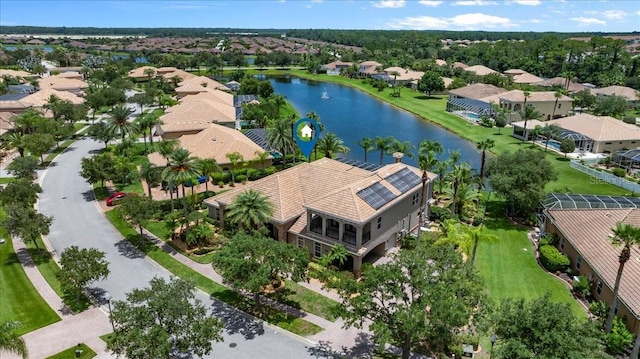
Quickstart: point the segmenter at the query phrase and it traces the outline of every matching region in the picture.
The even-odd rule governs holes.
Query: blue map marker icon
[[[295,122],[293,129],[293,137],[302,153],[305,157],[309,158],[319,138],[320,132],[320,128],[319,124],[315,120],[308,118],[303,118]]]

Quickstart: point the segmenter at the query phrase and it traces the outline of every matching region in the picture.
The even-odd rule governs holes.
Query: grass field
[[[13,249],[12,241],[4,228],[0,228],[0,238],[4,239],[5,243],[0,245],[0,321],[13,320],[21,322],[22,326],[17,331],[18,334],[24,334],[61,320],[55,312],[45,301],[37,291],[25,273]],[[5,216],[4,212],[0,207],[0,221]]]
[[[585,312],[572,296],[566,286],[558,280],[546,273],[537,263],[534,250],[531,242],[527,237],[527,229],[505,219],[500,216],[503,210],[502,203],[494,201],[489,205],[490,215],[486,222],[487,232],[499,236],[499,241],[491,243],[485,242],[479,243],[476,261],[476,266],[484,279],[487,290],[492,299],[497,302],[507,298],[523,298],[529,300],[540,297],[548,291],[551,295],[552,300],[569,304],[576,315],[584,316]]]
[[[81,343],[77,346],[72,347],[52,356],[50,356],[46,359],[73,359],[77,358],[84,359],[89,359],[95,357],[97,354],[90,348],[84,343]],[[76,357],[76,350],[81,349],[81,355]]]
[[[125,238],[152,259],[181,279],[189,281],[197,287],[207,293],[211,296],[242,310],[250,312],[254,309],[251,300],[217,283],[179,262],[168,254],[152,243],[142,240],[137,231],[130,227],[122,218],[116,210],[106,212],[106,216]],[[268,311],[263,315],[263,319],[272,324],[302,336],[306,336],[313,335],[323,329],[314,324],[288,314],[275,310],[270,309],[265,307]]]

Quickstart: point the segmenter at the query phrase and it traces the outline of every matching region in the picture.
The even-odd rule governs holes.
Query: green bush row
[[[540,260],[543,266],[548,270],[554,272],[559,271],[563,271],[569,266],[570,262],[567,256],[559,251],[556,247],[549,245],[543,245],[539,247],[540,256]]]
[[[249,180],[253,181],[272,174],[276,173],[276,168],[272,166],[273,167],[268,167],[263,170],[257,169],[242,169],[234,170],[233,173],[235,176],[235,182],[238,183],[242,182],[248,179]],[[228,184],[232,182],[233,177],[231,171],[224,173],[216,173],[212,174],[211,178],[211,182],[218,184],[221,182]]]

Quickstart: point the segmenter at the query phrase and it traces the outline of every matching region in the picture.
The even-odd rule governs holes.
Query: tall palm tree
[[[264,165],[265,161],[269,158],[270,154],[270,152],[257,150],[254,152],[256,156],[256,161],[259,161],[261,165],[261,170],[264,170]]]
[[[266,139],[270,146],[280,152],[285,159],[289,151],[293,149],[294,143],[291,120],[287,118],[280,118],[271,122],[270,122],[266,130]]]
[[[171,154],[178,147],[178,143],[177,140],[164,140],[155,144],[154,148],[155,146],[156,151],[160,153],[167,161],[167,167],[169,164],[169,158]]]
[[[449,161],[438,161],[438,163],[435,169],[438,176],[438,193],[442,194],[443,192],[443,185],[445,178],[446,172],[449,166]]]
[[[239,194],[238,194],[232,202],[226,209],[224,215],[225,221],[235,223],[241,228],[246,230],[253,229],[257,230],[267,223],[273,214],[273,206],[268,197],[258,190],[253,189],[249,189]]]
[[[470,237],[473,242],[473,247],[471,257],[471,264],[473,265],[476,257],[478,242],[482,241],[491,242],[495,242],[500,238],[495,235],[488,233],[483,232],[484,226],[483,224],[478,225],[480,226],[474,228],[465,226],[464,232]]]
[[[273,94],[268,97],[273,101],[273,102],[276,106],[276,109],[279,116],[280,110],[280,108],[286,104],[286,97],[280,94]]]
[[[355,143],[364,150],[364,162],[368,162],[368,153],[374,150],[374,146],[372,138],[364,137],[363,138]]]
[[[486,151],[489,150],[495,146],[495,141],[491,139],[487,139],[483,141],[476,142],[477,148],[477,149],[481,151],[481,164],[480,173],[479,175],[481,180],[483,179],[484,175],[484,170],[486,159]]]
[[[332,133],[328,133],[318,140],[318,149],[324,153],[325,157],[332,158],[335,153],[340,153],[347,154],[350,150],[344,143],[336,134]]]
[[[420,230],[423,223],[424,209],[425,205],[426,189],[426,183],[429,179],[428,176],[428,172],[438,163],[438,159],[436,157],[435,152],[431,151],[425,153],[423,152],[419,153],[418,160],[419,167],[423,172],[421,178],[422,187],[421,185],[420,204],[418,213],[419,217],[418,234],[418,239],[420,239]]]
[[[217,163],[215,159],[209,158],[204,159],[200,159],[198,162],[198,167],[203,176],[206,176],[205,186],[205,190],[208,191],[208,185],[210,178],[212,174],[220,171],[220,167]]]
[[[391,136],[386,137],[376,136],[373,140],[373,144],[376,150],[380,151],[380,162],[381,166],[383,164],[384,156],[389,150],[391,145],[395,139]]]
[[[231,170],[232,178],[232,187],[235,183],[235,170],[238,164],[244,161],[244,159],[242,155],[237,151],[233,151],[235,152],[224,154],[228,158],[232,165],[232,172]]]
[[[145,112],[138,116],[136,120],[136,123],[141,131],[144,138],[145,150],[146,152],[147,148],[146,134],[148,129],[149,142],[152,147],[153,145],[153,130],[155,126],[161,124],[162,122],[157,115],[152,112]]]
[[[623,246],[618,259],[619,264],[613,291],[613,301],[610,306],[609,312],[605,324],[605,332],[610,334],[613,324],[613,320],[615,313],[616,304],[618,301],[618,295],[621,279],[625,265],[631,259],[631,246],[640,246],[640,228],[634,226],[626,223],[618,222],[613,230],[612,228],[613,236],[610,240],[614,246]]]
[[[129,117],[135,111],[123,105],[116,105],[111,109],[109,113],[110,117],[109,128],[112,133],[119,133],[123,141],[126,134],[129,134],[134,131],[135,127],[134,124],[128,121]]]
[[[551,120],[555,119],[555,113],[559,99],[562,98],[563,95],[561,91],[557,91],[554,93],[555,101],[552,113]]]
[[[414,151],[415,147],[410,141],[400,141],[396,140],[391,144],[390,148],[390,152],[394,153],[397,152],[401,153],[410,158],[414,158],[413,149]]]
[[[523,143],[527,138],[528,136],[527,128],[527,124],[529,120],[539,119],[542,115],[531,105],[525,105],[527,106],[520,110],[518,110],[518,112],[520,116],[524,121],[524,134],[522,140]]]
[[[448,180],[452,187],[451,212],[452,218],[456,215],[458,210],[456,207],[458,200],[459,189],[463,182],[468,183],[471,181],[472,173],[471,169],[468,163],[464,162],[463,163],[454,165],[448,175],[447,174]]]
[[[544,137],[545,139],[545,145],[544,150],[546,153],[548,146],[548,144],[551,139],[557,139],[559,138],[561,134],[561,128],[555,125],[546,125],[540,129],[538,133],[539,135]]]
[[[28,359],[28,350],[24,341],[20,336],[15,333],[15,331],[21,324],[16,321],[5,321],[0,323],[0,351],[5,351],[13,353],[19,356],[24,359]]]
[[[443,153],[444,149],[442,145],[442,144],[437,141],[426,140],[422,140],[418,146],[418,150],[420,154],[431,152],[432,152],[437,155]]]
[[[26,148],[25,140],[25,136],[19,132],[11,132],[3,135],[1,139],[2,139],[2,147],[10,149],[17,149],[18,153],[19,153],[20,157],[24,157],[24,153]]]
[[[167,182],[181,185],[182,189],[184,215],[186,220],[188,215],[185,185],[188,182],[194,182],[199,174],[199,170],[197,166],[197,157],[191,157],[189,151],[183,148],[179,148],[174,150],[169,157],[169,165],[162,171],[162,178]],[[187,231],[189,228],[189,224],[187,221]]]
[[[148,194],[149,198],[153,198],[151,188],[157,186],[161,181],[161,169],[154,165],[150,163],[146,162],[141,166],[140,171],[140,178],[146,182],[148,190]]]

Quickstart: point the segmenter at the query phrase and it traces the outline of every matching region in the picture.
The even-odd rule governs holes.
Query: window
[[[380,217],[378,217],[377,222],[377,229],[381,229],[382,222],[382,218]]]
[[[580,269],[582,261],[582,257],[580,256],[578,256],[576,263],[576,268],[579,269]]]
[[[620,308],[620,303],[617,299],[615,302],[614,316],[615,315],[617,315]]]
[[[560,103],[558,103],[558,107],[556,108],[560,109],[562,104]]]
[[[609,145],[613,143],[611,142],[605,142],[605,145]]]
[[[412,198],[412,205],[416,206],[419,202],[420,195],[419,193],[415,193]]]
[[[297,239],[297,245],[299,248],[303,248],[304,246],[304,239],[299,237]]]
[[[598,295],[600,295],[602,291],[603,285],[604,284],[600,281],[598,281],[596,291]]]
[[[561,249],[564,249],[565,244],[565,240],[563,236],[560,240],[560,245]]]
[[[322,256],[322,252],[321,245],[320,243],[314,242],[314,257],[318,258]]]

